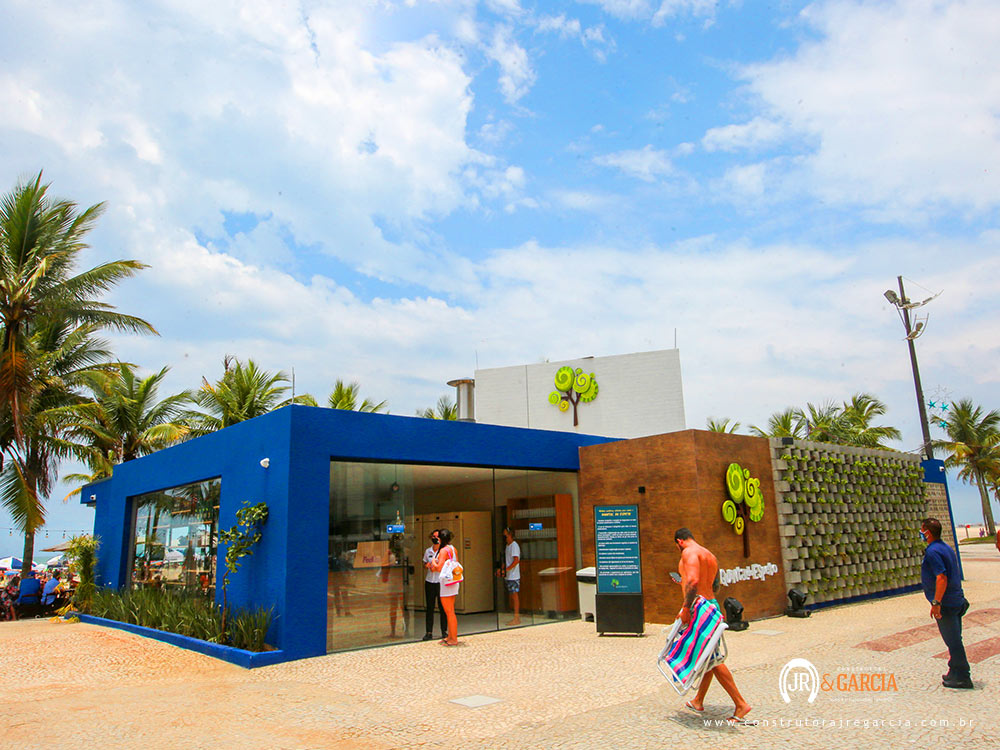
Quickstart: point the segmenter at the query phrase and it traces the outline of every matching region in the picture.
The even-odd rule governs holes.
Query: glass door
[[[327,651],[333,651],[389,644],[418,639],[423,633],[422,627],[414,627],[412,601],[416,568],[411,557],[413,530],[413,489],[393,464],[385,464],[333,461],[331,467],[328,562]]]

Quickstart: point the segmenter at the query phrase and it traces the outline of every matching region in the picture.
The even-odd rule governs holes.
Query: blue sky
[[[434,403],[448,380],[484,367],[671,347],[678,329],[689,428],[724,415],[749,425],[784,407],[871,392],[884,399],[909,451],[920,439],[902,325],[881,295],[902,273],[916,296],[941,291],[918,349],[928,396],[998,404],[1000,91],[994,30],[1000,26],[1000,7],[991,2],[714,2],[695,0],[275,2],[38,3],[3,0],[0,4],[0,160],[7,185],[42,168],[56,193],[86,204],[108,201],[86,261],[137,257],[151,268],[115,292],[112,302],[155,323],[160,338],[115,338],[120,355],[152,371],[170,365],[169,389],[181,390],[218,375],[227,352],[295,373],[299,387],[325,399],[337,377],[361,380],[363,392],[403,415]],[[52,500],[50,529],[88,528],[91,512]],[[953,483],[959,521],[979,518],[977,493]],[[17,552],[19,545],[0,516],[0,550]]]

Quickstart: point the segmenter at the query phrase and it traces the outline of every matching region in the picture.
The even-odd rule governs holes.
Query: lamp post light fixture
[[[887,290],[884,294],[887,301],[897,309],[905,329],[918,405],[923,437],[922,453],[929,459],[933,459],[933,449],[915,351],[914,340],[920,336],[926,329],[927,317],[922,321],[918,321],[915,326],[911,324],[910,311],[926,304],[935,298],[937,294],[922,301],[914,303],[907,299],[904,288],[902,276],[897,277],[899,291],[898,295],[894,290]]]

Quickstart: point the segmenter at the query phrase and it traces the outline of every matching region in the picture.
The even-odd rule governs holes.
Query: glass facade
[[[435,639],[442,637],[440,610],[428,613],[428,604],[438,587],[427,583],[424,559],[433,529],[449,528],[466,576],[455,602],[460,636],[573,616],[578,612],[575,575],[580,559],[576,473],[497,469],[473,467],[331,461],[328,563],[327,650],[332,651],[423,639],[429,627]],[[509,584],[495,573],[505,564],[506,540],[502,530],[509,525],[520,549],[519,579]]]
[[[221,480],[217,478],[136,496],[132,499],[133,513],[131,563],[131,585],[137,587],[154,587],[190,593],[199,592],[209,597],[215,597],[217,529]]]

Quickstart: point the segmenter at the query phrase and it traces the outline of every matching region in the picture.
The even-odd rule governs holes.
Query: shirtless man
[[[719,588],[718,563],[714,555],[695,541],[690,530],[686,528],[680,528],[675,533],[675,542],[681,551],[681,556],[678,568],[681,579],[680,583],[684,594],[684,603],[678,615],[684,625],[689,623],[691,616],[691,607],[698,594],[718,606],[715,596]],[[699,713],[704,711],[704,699],[714,675],[736,705],[730,721],[742,722],[752,708],[740,694],[730,670],[725,664],[721,664],[708,672],[704,677],[694,698],[685,703],[688,708]]]

